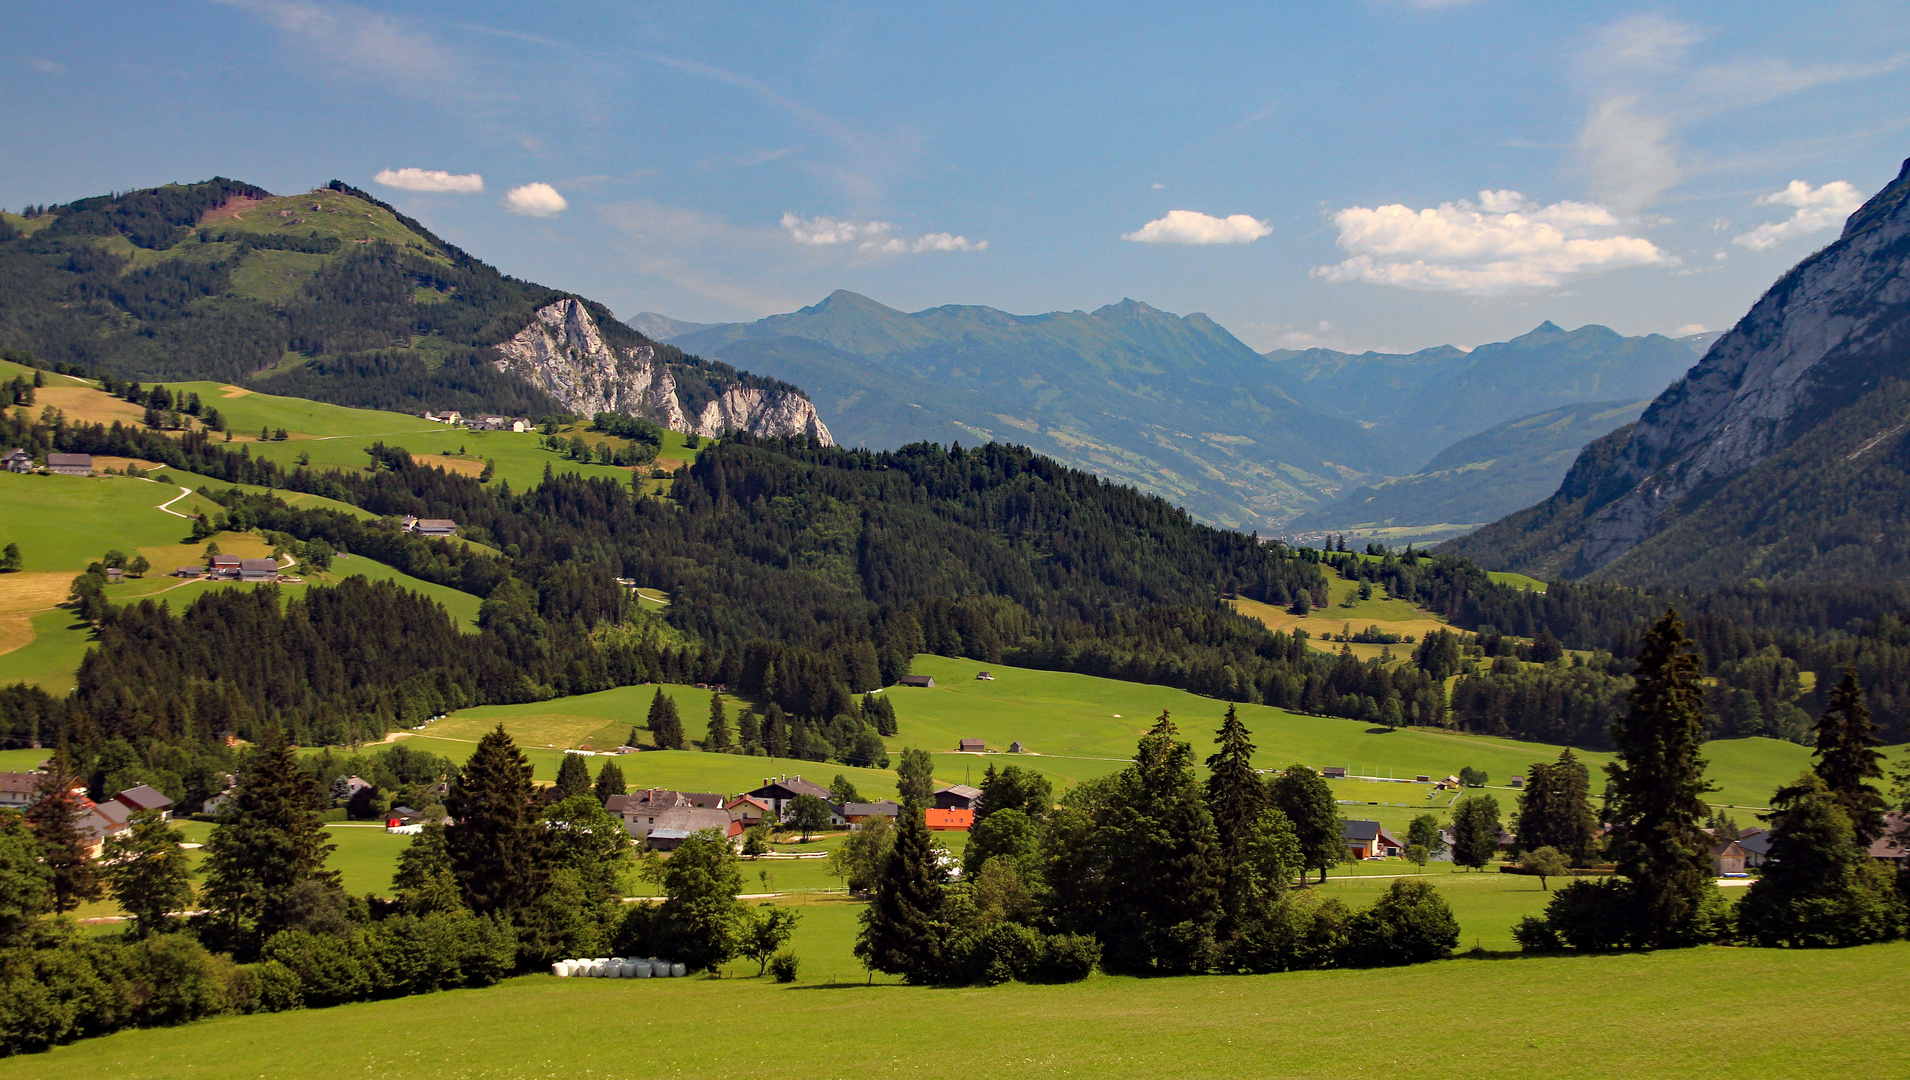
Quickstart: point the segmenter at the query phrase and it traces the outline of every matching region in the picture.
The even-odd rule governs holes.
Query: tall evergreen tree
[[[724,705],[720,694],[712,694],[707,733],[704,749],[709,752],[718,753],[728,753],[734,750],[734,741]]]
[[[1589,775],[1569,748],[1562,752],[1556,763],[1534,763],[1528,770],[1525,787],[1520,796],[1518,830],[1519,847],[1528,851],[1551,846],[1574,865],[1583,865],[1588,860],[1595,840],[1597,823],[1589,798]]]
[[[908,802],[899,817],[895,840],[875,884],[873,900],[861,914],[861,929],[854,953],[871,970],[900,975],[912,983],[933,983],[941,977],[943,964],[942,945],[949,929],[941,920],[944,901],[941,872],[921,805]]]
[[[1883,779],[1883,754],[1877,749],[1882,743],[1853,668],[1847,667],[1842,681],[1832,694],[1829,705],[1817,722],[1813,769],[1843,807],[1860,843],[1866,847],[1884,834],[1886,802],[1881,792],[1870,781]]]
[[[1497,851],[1503,829],[1497,799],[1489,795],[1475,795],[1461,799],[1453,808],[1453,862],[1476,870],[1488,865]]]
[[[446,799],[446,809],[456,822],[445,831],[454,874],[468,905],[479,914],[497,912],[514,916],[526,909],[541,893],[548,853],[547,830],[537,821],[532,805],[531,766],[500,724],[481,739],[475,752],[453,781]]]
[[[335,845],[330,844],[318,810],[321,800],[313,774],[304,768],[281,730],[274,729],[251,754],[235,789],[227,796],[220,819],[206,845],[204,899],[242,949],[249,951],[289,925],[294,891],[308,882],[336,890],[340,874],[323,868]]]
[[[591,792],[591,779],[589,775],[588,768],[581,755],[565,753],[554,784],[560,800]]]
[[[1245,724],[1238,719],[1236,706],[1230,703],[1215,741],[1218,748],[1206,761],[1209,774],[1205,786],[1206,800],[1224,852],[1230,862],[1238,858],[1249,834],[1270,799],[1267,788],[1250,763],[1255,748]]]
[[[1109,861],[1107,922],[1101,932],[1104,962],[1110,971],[1137,974],[1192,974],[1208,969],[1217,958],[1215,933],[1221,916],[1222,848],[1194,772],[1191,746],[1174,738],[1177,732],[1166,710],[1140,740],[1133,764],[1118,777],[1107,820]]]
[[[1837,946],[1861,944],[1900,936],[1904,927],[1904,902],[1877,861],[1870,858],[1839,798],[1822,777],[1809,771],[1772,799],[1770,860],[1738,906],[1739,925],[1745,936],[1758,944],[1773,946]]]
[[[1633,943],[1650,947],[1699,941],[1710,929],[1699,921],[1715,908],[1716,892],[1709,854],[1711,839],[1701,828],[1709,810],[1702,796],[1709,790],[1700,753],[1705,734],[1701,663],[1675,609],[1669,609],[1646,633],[1635,669],[1630,709],[1610,732],[1618,758],[1605,767],[1610,778],[1608,812],[1613,830],[1617,870],[1627,883]]]
[[[903,748],[897,768],[897,784],[899,800],[906,806],[926,808],[933,798],[934,785],[933,776],[933,760],[928,751],[915,748]]]
[[[613,760],[604,762],[600,769],[593,792],[600,803],[613,796],[627,794],[626,779],[618,763]]]
[[[789,730],[786,715],[780,705],[773,702],[765,709],[762,727],[762,739],[765,750],[772,758],[789,756]]]
[[[1290,821],[1301,850],[1303,870],[1319,870],[1321,882],[1325,882],[1327,869],[1345,860],[1347,856],[1343,823],[1331,790],[1320,775],[1304,765],[1295,764],[1273,777],[1269,789],[1271,801]]]
[[[658,749],[681,749],[683,745],[683,730],[675,701],[659,687],[650,706],[646,723]]]
[[[0,949],[10,948],[23,939],[37,918],[52,907],[53,896],[53,875],[42,859],[42,846],[22,814],[11,810],[0,811]]]
[[[134,814],[128,834],[107,839],[103,854],[104,876],[121,907],[134,917],[134,936],[143,939],[167,927],[176,911],[186,908],[192,898],[190,862],[180,845],[186,838],[154,809]]]
[[[41,844],[41,860],[52,876],[52,909],[60,914],[101,895],[101,885],[90,855],[91,843],[79,826],[85,810],[74,790],[82,784],[64,743],[56,751],[47,769],[35,781],[33,801],[26,810],[26,819]]]

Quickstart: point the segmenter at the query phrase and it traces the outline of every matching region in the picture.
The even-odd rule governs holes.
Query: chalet
[[[143,811],[158,811],[163,819],[170,819],[173,800],[148,785],[140,785],[123,791],[110,800],[121,803],[129,808],[129,813]]]
[[[24,808],[33,802],[35,797],[35,787],[40,778],[40,774],[29,772],[0,772],[0,808]]]
[[[972,827],[974,819],[974,811],[966,809],[927,809],[925,813],[927,827],[933,831],[966,831]]]
[[[263,583],[276,582],[279,578],[279,566],[273,559],[267,558],[239,559],[239,579],[246,582]]]
[[[168,817],[174,801],[149,786],[141,785],[121,792],[113,798],[96,804],[88,803],[77,824],[79,831],[89,844],[89,857],[95,858],[99,856],[107,839],[128,832],[133,814],[143,811],[158,811],[163,819]]]
[[[1321,777],[1332,779],[1344,779],[1347,775],[1347,769],[1344,767],[1323,767],[1320,771]]]
[[[1400,855],[1405,846],[1376,821],[1364,820],[1349,820],[1342,823],[1342,835],[1350,856],[1355,859],[1369,859]]]
[[[900,805],[892,800],[881,800],[873,803],[847,802],[841,806],[840,813],[853,828],[876,818],[898,819]]]
[[[677,808],[658,813],[655,824],[636,837],[654,850],[672,850],[691,835],[699,831],[712,830],[726,838],[732,838],[742,833],[742,824],[734,820],[727,811],[720,809]]]
[[[1027,751],[1023,743],[1018,740],[1010,742],[1009,753],[1018,754],[1027,753]]]
[[[621,818],[631,835],[639,839],[644,838],[655,827],[657,816],[666,811],[690,807],[690,803],[681,793],[667,789],[652,788],[608,797],[605,801],[605,811]]]
[[[933,795],[933,808],[940,810],[973,810],[981,794],[979,789],[966,785],[953,785],[936,790]]]
[[[237,556],[225,555],[211,555],[208,573],[211,577],[236,580],[239,576],[243,560]]]
[[[789,803],[801,795],[809,795],[830,803],[830,793],[827,789],[796,776],[764,781],[763,785],[744,794],[769,806],[776,821],[787,820]]]
[[[1770,860],[1771,832],[1763,829],[1750,829],[1744,831],[1737,841],[1739,845],[1746,853],[1745,865],[1747,869],[1761,868]]]
[[[455,425],[463,422],[462,415],[453,409],[442,413],[436,414],[427,411],[422,414],[422,418],[429,421]]]
[[[21,449],[15,448],[7,451],[4,455],[0,455],[0,470],[15,473],[27,473],[33,469],[33,456]]]
[[[977,738],[964,738],[959,740],[958,747],[958,752],[973,753],[984,753],[986,749],[985,740]]]
[[[724,806],[734,820],[742,824],[745,829],[762,823],[775,812],[768,803],[750,796],[744,795],[729,800]]]
[[[1736,840],[1728,840],[1711,846],[1710,857],[1715,873],[1721,877],[1733,877],[1744,876],[1746,872],[1747,851]]]
[[[448,537],[456,535],[458,527],[454,521],[449,519],[421,519],[405,516],[403,527],[405,532],[427,537]]]
[[[1524,787],[1525,779],[1523,775],[1514,775],[1508,779],[1508,787],[1515,789],[1520,789]]]
[[[933,676],[921,675],[903,675],[898,680],[898,685],[914,687],[926,687],[931,688],[937,686]]]
[[[1871,857],[1896,863],[1900,866],[1910,859],[1910,816],[1900,812],[1890,812],[1885,815],[1885,833],[1870,845],[1868,853]]]
[[[89,476],[93,474],[93,461],[91,456],[86,454],[50,453],[46,456],[47,472],[58,475]]]

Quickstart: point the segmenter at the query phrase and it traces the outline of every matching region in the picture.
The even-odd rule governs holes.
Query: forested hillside
[[[414,412],[430,409],[540,416],[565,411],[553,397],[495,366],[493,348],[532,323],[537,309],[571,294],[503,275],[370,195],[340,182],[302,195],[280,197],[254,185],[220,179],[98,197],[0,217],[0,346],[56,363],[139,380],[211,379],[342,404]],[[673,374],[686,408],[695,413],[731,384],[787,389],[647,341],[594,302],[583,300],[612,346],[650,346]]]

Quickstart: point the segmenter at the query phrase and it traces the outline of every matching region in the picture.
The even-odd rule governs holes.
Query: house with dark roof
[[[943,810],[959,809],[964,810],[973,810],[981,794],[980,789],[967,785],[952,785],[936,790],[932,796],[933,808]]]
[[[606,811],[622,819],[626,828],[634,838],[643,839],[656,825],[656,818],[664,812],[681,808],[688,808],[692,805],[681,793],[670,789],[651,788],[608,797],[605,801]]]
[[[1343,821],[1342,834],[1350,856],[1355,859],[1370,859],[1400,855],[1406,846],[1376,821],[1364,820]]]
[[[743,826],[725,810],[688,807],[679,807],[658,813],[653,824],[636,838],[645,842],[654,850],[671,850],[684,839],[698,831],[713,830],[726,838],[732,838],[741,834]],[[667,847],[658,845],[660,841],[676,841]]]
[[[1868,854],[1873,858],[1889,861],[1902,865],[1910,856],[1910,816],[1900,812],[1885,813],[1885,832],[1868,848]]]
[[[1712,845],[1709,853],[1714,872],[1718,876],[1723,877],[1744,876],[1746,872],[1747,852],[1738,841],[1728,840]]]
[[[936,687],[934,677],[926,675],[903,675],[898,680],[898,685],[914,687]]]
[[[148,785],[140,785],[120,792],[112,801],[117,801],[129,807],[129,812],[158,811],[164,819],[169,819],[173,800]]]
[[[208,576],[219,578],[236,580],[239,576],[242,560],[238,556],[219,554],[210,557]]]
[[[876,818],[886,818],[892,821],[897,820],[901,808],[899,803],[892,800],[880,800],[872,803],[858,802],[847,802],[841,806],[839,812],[852,828]]]
[[[961,738],[958,744],[958,752],[979,753],[986,752],[985,740],[978,738]]]
[[[20,448],[14,448],[9,450],[4,454],[0,454],[0,470],[15,473],[27,473],[33,469],[33,456]]]
[[[23,808],[34,802],[35,788],[40,778],[40,774],[31,772],[0,772],[0,808]]]
[[[90,454],[48,453],[46,457],[47,472],[58,475],[90,476],[93,472],[93,461]]]
[[[797,776],[774,779],[766,779],[763,785],[744,794],[769,806],[775,820],[779,822],[787,819],[789,804],[801,795],[810,795],[831,804],[831,794],[828,789]]]
[[[276,582],[279,578],[279,565],[271,558],[248,558],[239,560],[239,577],[241,581],[260,583]]]
[[[448,519],[422,519],[406,516],[403,525],[404,531],[426,537],[447,537],[457,535],[457,526],[454,520]]]

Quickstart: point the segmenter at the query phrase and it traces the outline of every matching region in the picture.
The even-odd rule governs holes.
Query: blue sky
[[[1130,296],[1176,312],[1205,311],[1252,345],[1399,349],[1500,340],[1549,319],[1569,327],[1598,321],[1628,333],[1728,327],[1785,268],[1830,240],[1850,207],[1891,180],[1910,146],[1910,25],[1901,3],[1592,4],[1367,0],[1242,5],[1016,4],[334,3],[323,0],[160,0],[139,4],[12,5],[0,54],[0,205],[9,208],[222,173],[288,194],[339,178],[374,192],[506,272],[600,299],[624,316],[648,309],[691,321],[741,320],[796,308],[844,287],[904,309],[973,302],[1023,313],[1099,306]]]

